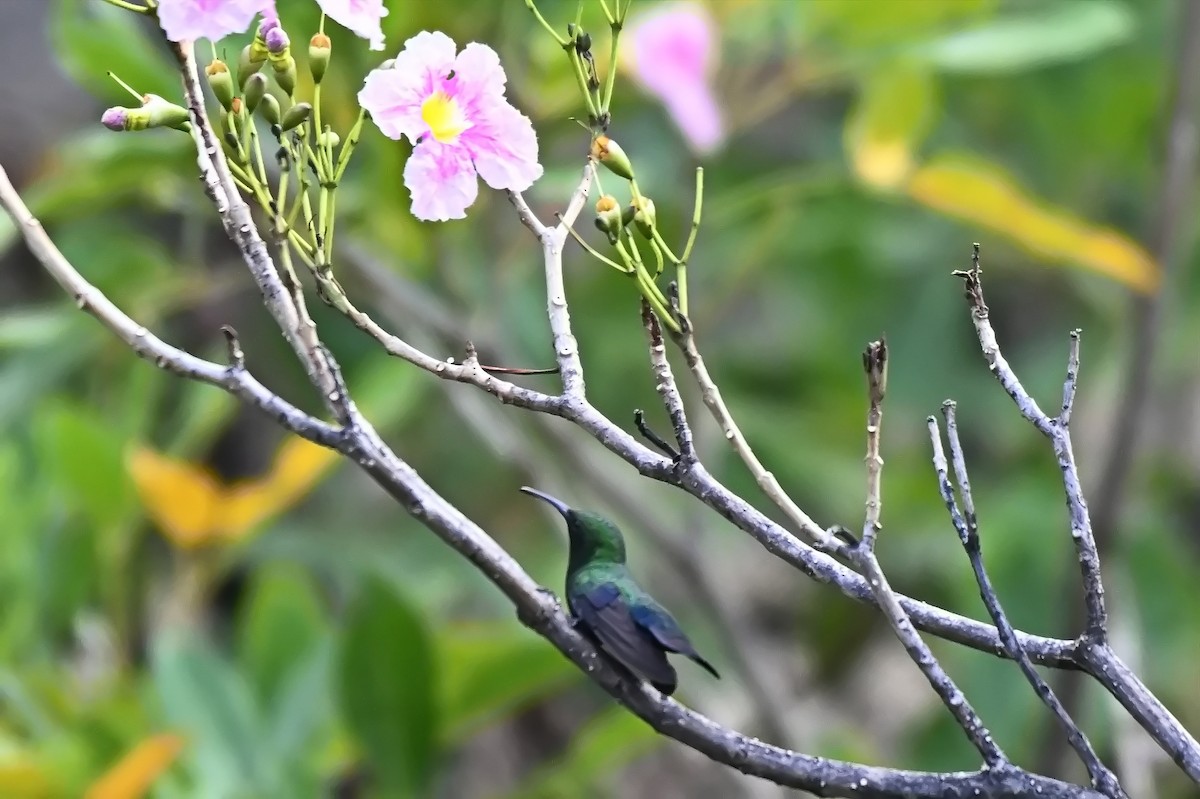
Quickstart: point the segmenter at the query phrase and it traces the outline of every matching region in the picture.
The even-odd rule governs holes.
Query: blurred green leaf
[[[285,765],[290,795],[314,795],[316,782],[320,776],[309,753],[317,749],[313,743],[315,738],[332,724],[334,712],[330,689],[332,685],[334,657],[333,637],[327,634],[293,663],[284,678],[270,707],[266,742],[275,759]]]
[[[418,796],[428,784],[435,765],[435,744],[437,739],[436,686],[432,642],[418,611],[389,587],[376,579],[369,580],[349,611],[338,664],[341,708],[345,722],[361,743],[387,796]]]
[[[137,101],[106,77],[106,72],[111,71],[141,92],[157,94],[177,103],[182,91],[173,65],[168,61],[165,49],[153,46],[148,33],[154,29],[146,17],[118,9],[105,3],[94,3],[81,0],[56,0],[52,17],[51,34],[55,47],[67,72],[78,82],[100,97],[107,97],[126,106],[136,105]]]
[[[1085,2],[1046,2],[1035,11],[1019,15],[1000,16],[976,27],[956,32],[914,47],[911,52],[937,68],[948,71],[968,73],[1008,72],[1034,68],[1048,64],[1079,59],[1127,40],[1135,30],[1135,17],[1124,4],[1110,0],[1089,0]]]
[[[558,799],[562,797],[586,795],[584,788],[590,787],[594,790],[613,779],[620,769],[637,758],[648,754],[665,739],[642,720],[625,709],[617,707],[603,711],[585,725],[574,737],[566,754],[553,764],[538,770],[522,787],[510,794],[510,799]]]
[[[60,305],[56,307],[6,309],[4,315],[0,319],[0,350],[17,350],[51,345],[57,339],[62,336],[72,324],[77,313],[75,309]]]
[[[94,528],[103,528],[120,521],[133,507],[133,493],[124,467],[121,438],[102,419],[84,409],[59,401],[40,408],[33,424],[36,444],[46,472],[52,475],[63,492],[62,500],[69,505],[77,505],[87,516]]]
[[[495,624],[451,627],[439,636],[439,672],[442,682],[442,722],[449,740],[458,740],[470,734],[496,715],[512,710],[524,703],[550,695],[577,678],[580,674],[565,657],[539,637],[522,628],[499,628]]]
[[[271,795],[272,785],[266,770],[270,765],[263,744],[263,729],[258,704],[246,679],[228,662],[204,645],[181,632],[169,632],[156,641],[152,661],[155,684],[170,723],[189,736],[188,760],[195,764],[194,773],[206,796],[231,796]]]
[[[290,564],[270,564],[258,572],[244,605],[238,629],[238,652],[243,671],[252,682],[264,707],[269,707],[276,699],[293,669],[303,663],[329,627],[322,605],[313,588],[311,577],[300,568]]]

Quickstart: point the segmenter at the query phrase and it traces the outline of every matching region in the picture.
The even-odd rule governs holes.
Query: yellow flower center
[[[439,90],[430,95],[422,104],[421,115],[424,122],[429,126],[432,136],[438,141],[444,143],[452,142],[464,131],[473,126],[464,115],[457,102],[443,91]]]

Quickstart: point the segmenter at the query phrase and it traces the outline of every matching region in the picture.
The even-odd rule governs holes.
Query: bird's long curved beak
[[[567,504],[550,495],[527,486],[522,486],[520,489],[522,492],[540,499],[555,508],[565,518],[570,513],[571,509]]]

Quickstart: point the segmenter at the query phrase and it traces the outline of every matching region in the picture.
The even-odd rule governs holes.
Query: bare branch
[[[905,649],[981,756],[988,769],[1006,768],[1011,764],[962,692],[948,675],[914,627],[890,586],[875,554],[876,537],[880,529],[882,461],[879,443],[882,418],[882,403],[886,393],[887,353],[886,343],[882,339],[870,343],[863,354],[864,369],[867,375],[869,403],[866,428],[867,448],[867,497],[862,540],[849,549],[851,557],[866,577],[885,615]]]
[[[866,429],[867,451],[865,458],[867,482],[864,525],[860,545],[869,550],[874,550],[876,537],[881,527],[881,482],[883,462],[880,452],[882,413],[882,402],[886,392],[888,351],[885,339],[881,337],[878,341],[871,342],[863,354],[864,369],[868,378],[869,411]]]
[[[1048,418],[1029,395],[1000,351],[984,299],[979,258],[979,244],[974,244],[971,269],[953,273],[963,279],[977,335],[989,368],[1016,404],[1022,415],[1051,441],[1062,475],[1069,513],[1071,534],[1082,576],[1087,619],[1084,634],[1089,639],[1103,643],[1107,636],[1107,619],[1101,568],[1086,501],[1080,484],[1068,425],[1061,420]],[[1068,381],[1064,389],[1064,408],[1069,419],[1074,392],[1074,379],[1070,376],[1078,371],[1078,330],[1072,336]]]
[[[973,501],[965,459],[958,433],[955,402],[946,401],[943,406],[951,457],[962,500],[962,514],[958,510],[948,472],[946,460],[936,419],[932,416],[927,420],[933,447],[933,461],[941,495],[950,512],[951,519],[970,562],[985,606],[994,622],[1010,655],[1038,696],[1055,717],[1069,742],[1085,766],[1095,788],[1113,799],[1128,799],[1115,776],[1102,762],[1085,735],[1074,722],[1049,685],[1037,672],[1026,654],[1022,649],[983,564],[977,514]]]
[[[655,387],[670,418],[675,439],[678,445],[678,459],[685,469],[697,460],[692,431],[687,420],[682,398],[668,361],[661,327],[657,317],[647,301],[643,298],[641,304],[641,315],[643,326],[647,331],[652,371],[655,377]]]

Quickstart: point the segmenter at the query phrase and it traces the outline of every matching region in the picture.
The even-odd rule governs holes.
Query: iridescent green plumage
[[[632,673],[649,682],[666,695],[673,693],[677,684],[676,672],[665,655],[669,652],[685,655],[719,678],[717,671],[698,654],[671,614],[639,586],[627,568],[624,539],[620,531],[612,522],[597,514],[575,510],[551,496],[527,487],[521,490],[541,499],[559,511],[566,521],[570,543],[566,584],[567,604],[582,631],[588,635],[610,656]]]

